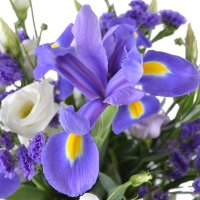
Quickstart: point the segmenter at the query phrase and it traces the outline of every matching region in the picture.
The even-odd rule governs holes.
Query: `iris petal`
[[[144,96],[141,101],[135,102],[130,103],[132,104],[122,106],[120,107],[118,112],[113,122],[113,126],[112,127],[114,132],[117,134],[124,131],[132,125],[132,124],[137,123],[148,116],[158,112],[160,108],[160,104],[158,99],[153,96]]]
[[[198,87],[199,81],[199,75],[196,67],[186,60],[180,57],[165,53],[164,52],[148,51],[144,57],[144,75],[140,81],[145,91],[146,92],[152,95],[161,96],[165,96],[170,97],[184,95],[189,93],[193,91]]]
[[[60,117],[59,115],[60,122],[62,126],[67,133],[73,133],[82,135],[87,134],[90,132],[90,124],[89,120],[88,120],[84,117],[80,116],[79,114],[74,112],[72,108],[73,108],[72,106],[68,106],[66,110],[62,108],[61,110],[60,108]],[[78,123],[78,127],[77,125]]]
[[[94,72],[95,76],[95,77],[99,77],[102,82],[103,86],[105,87],[107,83],[107,70],[108,70],[107,66],[108,64],[106,52],[103,46],[103,43],[101,39],[101,34],[98,19],[97,17],[88,5],[84,5],[81,9],[77,17],[73,28],[73,32],[76,43],[76,50],[78,54],[81,61],[82,62],[83,62],[85,66]]]
[[[67,142],[69,134],[63,132],[50,137],[45,148],[43,152],[42,157],[43,170],[46,178],[51,186],[55,188],[58,191],[69,196],[73,197],[78,196],[84,193],[88,190],[94,185],[96,181],[98,176],[99,166],[99,158],[98,151],[97,147],[92,138],[89,134],[82,136],[83,140],[82,154],[75,159],[73,165],[70,162],[67,156],[66,147]]]
[[[0,174],[0,198],[6,198],[11,195],[15,192],[17,191],[17,190],[20,186],[20,179],[18,175],[16,175],[12,178],[13,179],[5,178],[3,174]]]

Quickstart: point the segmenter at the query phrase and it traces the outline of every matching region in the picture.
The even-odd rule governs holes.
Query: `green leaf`
[[[94,137],[94,140],[97,145],[99,149],[100,151],[102,147],[102,146],[107,138],[109,134],[111,125],[114,117],[115,117],[116,113],[117,113],[118,107],[108,106],[106,109],[99,118],[96,124],[91,133]]]
[[[77,12],[78,11],[81,9],[82,5],[76,0],[74,0],[74,4],[76,8]]]
[[[109,193],[112,189],[117,187],[117,185],[110,177],[105,174],[100,172],[99,175],[99,179],[104,189]]]
[[[38,189],[34,187],[23,185],[20,189],[11,196],[6,199],[9,200],[49,200],[49,197],[44,193]]]
[[[131,184],[131,181],[129,181],[119,186],[112,189],[110,194],[109,195],[108,199],[106,200],[122,200],[125,193],[128,188]]]

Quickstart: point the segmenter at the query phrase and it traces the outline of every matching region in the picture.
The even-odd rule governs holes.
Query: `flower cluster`
[[[200,150],[199,119],[192,122],[182,124],[180,134],[173,143],[166,135],[185,120],[186,114],[193,112],[192,108],[187,110],[181,103],[194,102],[194,106],[200,105],[198,89],[199,81],[199,72],[193,62],[172,54],[148,49],[156,41],[171,34],[180,26],[185,23],[185,18],[177,12],[166,10],[158,12],[153,7],[154,1],[149,5],[141,0],[134,0],[128,5],[132,8],[119,16],[107,0],[108,12],[103,14],[99,20],[89,5],[80,5],[76,0],[76,4],[80,9],[74,23],[69,24],[60,36],[52,43],[40,44],[42,33],[48,27],[43,24],[39,36],[34,23],[35,39],[31,40],[26,31],[25,22],[29,8],[33,10],[31,2],[26,0],[21,1],[13,0],[11,2],[19,22],[15,34],[4,21],[0,18],[0,26],[3,30],[2,34],[4,39],[2,43],[3,51],[0,55],[0,121],[1,125],[0,140],[0,198],[6,198],[17,190],[23,175],[23,185],[37,176],[29,186],[40,192],[48,190],[57,199],[64,198],[63,194],[75,198],[81,195],[80,199],[107,199],[104,195],[109,195],[108,199],[132,199],[135,194],[140,198],[150,198],[154,200],[169,200],[168,190],[172,188],[169,182],[183,177],[189,172],[192,164],[196,170],[200,170]],[[180,108],[175,120],[171,121],[167,115],[176,103]],[[164,29],[153,39],[149,35],[158,24],[164,24]],[[167,112],[163,111],[164,100],[169,97],[174,98],[174,102]],[[199,192],[199,177],[194,181],[195,193]],[[56,77],[46,78],[48,71],[56,71]],[[106,190],[99,197],[94,195],[96,190]],[[156,185],[151,188],[148,184],[149,179]],[[155,176],[140,171],[151,171]],[[161,104],[158,96],[165,98]],[[14,90],[7,90],[11,84]],[[168,164],[163,167],[163,160]],[[168,178],[163,178],[167,171]],[[161,182],[160,189],[156,182]],[[91,193],[84,193],[91,189]],[[162,145],[166,138],[166,143]]]

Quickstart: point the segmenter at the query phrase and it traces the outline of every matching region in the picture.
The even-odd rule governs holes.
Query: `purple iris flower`
[[[161,96],[170,97],[179,96],[190,93],[196,89],[199,83],[199,75],[197,69],[188,61],[180,57],[169,54],[163,52],[149,51],[144,55],[143,60],[136,47],[136,41],[134,34],[136,29],[132,20],[125,19],[127,23],[124,23],[124,19],[112,20],[111,27],[102,40],[97,16],[92,11],[90,6],[83,6],[77,17],[74,26],[70,25],[64,33],[60,37],[64,34],[66,38],[70,38],[70,43],[73,37],[76,45],[72,47],[65,48],[59,47],[58,42],[48,46],[44,45],[37,48],[36,53],[38,57],[38,65],[34,72],[36,79],[41,78],[48,70],[52,69],[56,71],[62,76],[66,78],[71,84],[77,88],[92,102],[93,100],[100,99],[103,104],[115,106],[125,106],[129,113],[128,117],[126,116],[127,121],[124,122],[123,127],[115,124],[114,122],[113,129],[117,134],[126,128],[130,128],[130,122],[139,121],[142,116],[146,113],[153,114],[158,112],[158,100],[150,100],[149,103],[144,100],[144,104],[141,102],[132,106],[132,102],[138,102],[147,93],[156,96]],[[114,121],[120,121],[125,115],[119,113]],[[143,91],[135,88],[134,86],[139,84],[142,87]],[[146,111],[149,107],[155,107],[154,112]],[[55,65],[48,64],[53,62]],[[139,109],[140,112],[134,113]],[[102,112],[105,109],[102,107]],[[153,97],[146,98],[153,99]],[[102,106],[97,105],[98,108]]]
[[[64,130],[64,132],[59,133],[50,137],[43,151],[42,156],[43,171],[45,176],[48,181],[54,188],[60,192],[72,197],[78,196],[84,193],[92,187],[95,183],[97,179],[99,170],[99,156],[97,147],[93,140],[92,136],[89,134],[93,122],[84,117],[89,114],[80,110],[77,114],[74,110],[73,106],[68,106],[66,110],[62,109],[60,111],[60,122]]]

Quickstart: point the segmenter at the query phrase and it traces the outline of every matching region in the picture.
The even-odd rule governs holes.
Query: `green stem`
[[[131,186],[131,183],[133,182],[129,181],[125,183],[120,186],[109,196],[107,200],[113,199],[114,196],[118,193],[120,193],[124,190],[130,186]]]
[[[173,109],[176,104],[176,102],[173,102],[166,112],[166,114],[167,116],[172,109]]]
[[[38,34],[37,33],[35,21],[33,9],[32,2],[33,1],[29,0],[31,10],[32,20],[34,28],[35,36],[37,38],[38,38]]]
[[[30,57],[28,53],[22,43],[22,47],[25,53],[27,58],[28,58],[28,60],[32,68],[34,69],[34,64],[32,62]]]

